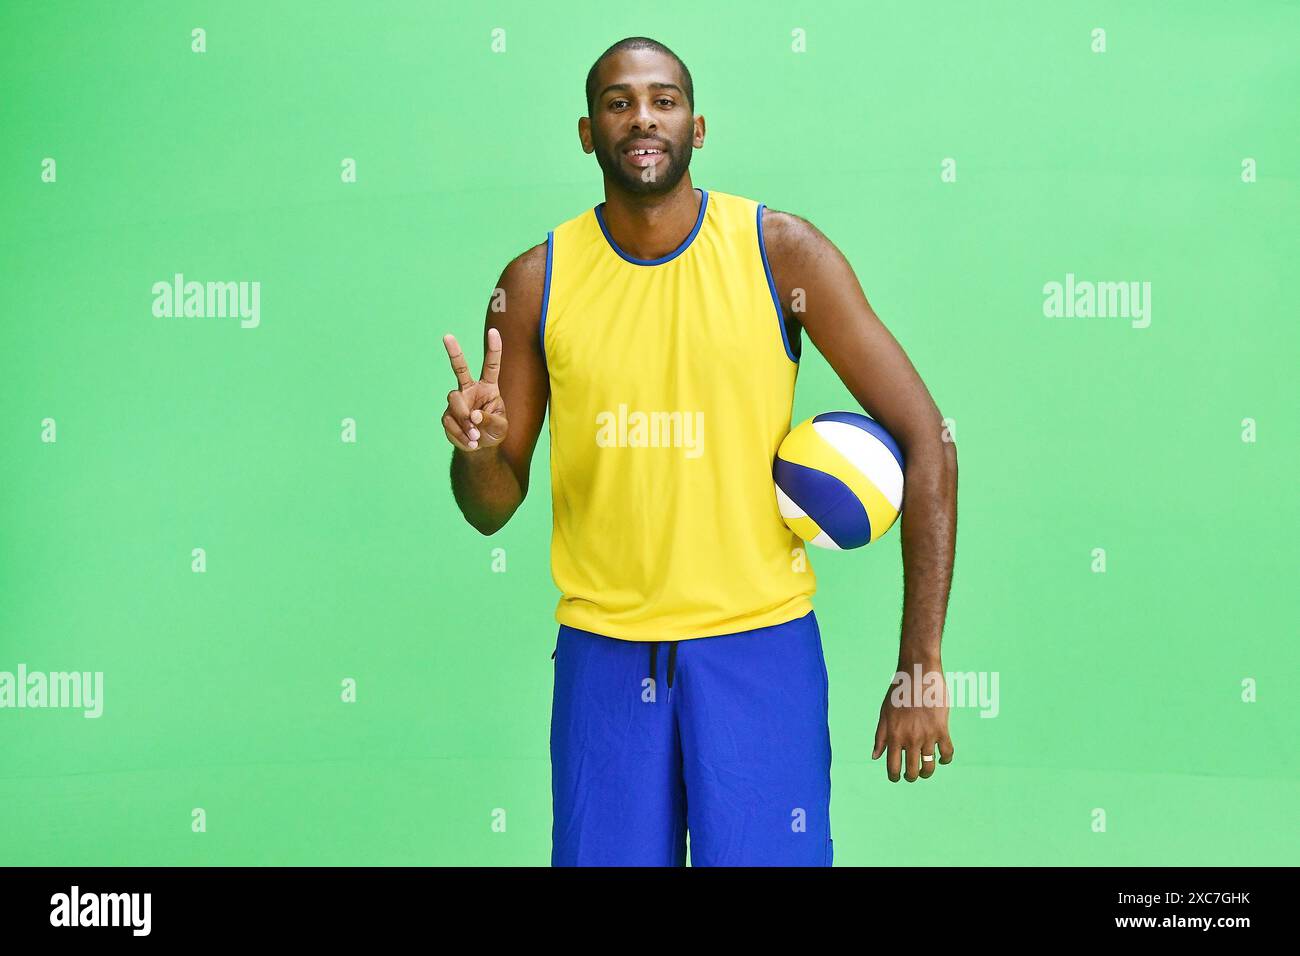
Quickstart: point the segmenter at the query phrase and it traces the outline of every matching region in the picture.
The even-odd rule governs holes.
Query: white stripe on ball
[[[777,485],[776,489],[778,500],[780,513],[782,517],[787,519],[792,518],[806,517],[806,513]]]
[[[834,421],[813,422],[813,427],[822,438],[848,460],[851,465],[869,479],[896,510],[901,508],[903,485],[903,473],[890,450],[875,436],[853,424]]]
[[[812,544],[824,548],[836,550],[842,550],[829,536],[825,531],[822,531],[809,542]]]

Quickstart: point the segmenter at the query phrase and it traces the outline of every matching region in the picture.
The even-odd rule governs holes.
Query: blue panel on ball
[[[840,422],[854,425],[875,436],[882,442],[895,458],[902,470],[904,466],[903,457],[900,449],[892,435],[877,422],[866,415],[850,412],[829,412],[815,416],[812,422],[831,421]]]
[[[812,468],[786,461],[778,457],[774,464],[774,479],[783,492],[817,523],[828,536],[842,549],[856,548],[866,544],[871,538],[870,522],[863,504],[846,484],[833,476]]]

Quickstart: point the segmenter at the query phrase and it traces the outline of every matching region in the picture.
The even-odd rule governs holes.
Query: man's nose
[[[637,110],[633,125],[637,129],[646,132],[656,129],[656,125],[653,114],[648,105],[644,105]]]

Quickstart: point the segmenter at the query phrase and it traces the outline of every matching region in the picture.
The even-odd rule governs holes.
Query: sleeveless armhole
[[[548,231],[547,238],[544,285],[540,311],[539,332],[539,342],[544,365],[546,362],[545,335],[545,329],[552,272],[553,250],[553,231]]]
[[[797,353],[793,350],[787,333],[785,319],[772,274],[765,247],[763,233],[762,213],[766,206],[760,203],[757,208],[756,216],[758,243],[768,287],[776,313],[777,322],[786,354],[790,361],[798,364],[799,358]]]

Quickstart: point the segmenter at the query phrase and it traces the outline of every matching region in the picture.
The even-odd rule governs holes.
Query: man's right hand
[[[488,341],[481,377],[476,381],[470,373],[463,353],[453,334],[444,335],[444,342],[459,386],[447,395],[447,408],[442,418],[447,437],[457,447],[467,452],[498,446],[505,437],[508,425],[503,401],[497,383],[502,353],[502,341],[498,329],[489,328]]]

